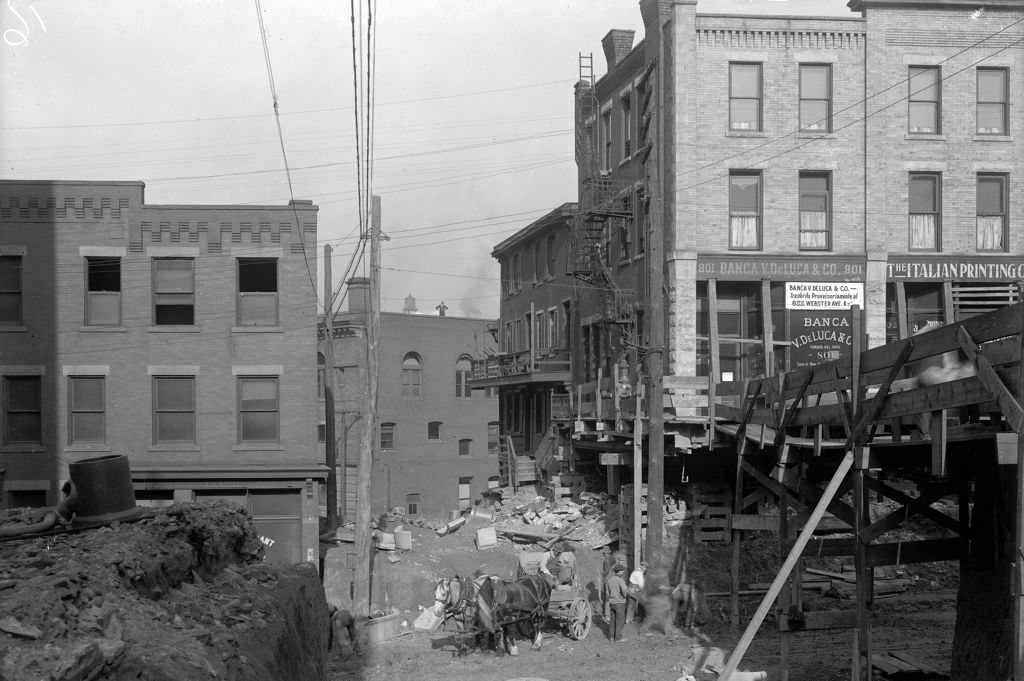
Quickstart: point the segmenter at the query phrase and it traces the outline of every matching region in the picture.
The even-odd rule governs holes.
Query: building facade
[[[209,498],[226,498],[248,508],[266,545],[268,561],[317,561],[319,496],[326,473],[317,453],[315,244],[317,208],[308,201],[295,201],[286,206],[146,205],[141,182],[62,182],[4,181],[0,183],[0,327],[3,439],[0,449],[4,505],[53,505],[71,462],[111,454],[127,454],[139,505]]]
[[[371,480],[371,510],[376,516],[399,506],[410,516],[444,520],[451,511],[469,508],[484,490],[498,485],[498,417],[497,392],[471,388],[472,358],[495,348],[493,320],[407,313],[380,313],[378,401]],[[340,515],[344,523],[355,519],[361,439],[366,420],[368,279],[355,277],[349,282],[347,311],[334,315],[334,378],[324,370],[320,384],[333,379],[337,396],[334,401],[339,474],[338,485]],[[324,336],[321,332],[320,362],[325,362]]]
[[[859,309],[870,346],[905,336],[929,322],[951,322],[1016,301],[1024,253],[1024,194],[1019,176],[1024,169],[1024,55],[1019,45],[1024,29],[1024,6],[1011,0],[989,2],[853,0],[850,17],[705,15],[692,0],[641,1],[646,35],[634,46],[632,31],[611,31],[603,42],[609,71],[595,81],[591,64],[582,63],[577,99],[582,213],[625,211],[619,229],[641,229],[664,245],[664,258],[647,265],[664,269],[666,294],[651,292],[637,310],[661,304],[666,321],[667,374],[737,381],[839,358],[851,350],[852,305]],[[577,244],[586,244],[586,219],[577,220]]]

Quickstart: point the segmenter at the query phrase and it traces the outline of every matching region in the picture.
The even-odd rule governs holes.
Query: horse
[[[477,621],[481,628],[493,634],[500,634],[505,643],[505,648],[510,655],[518,655],[518,648],[515,638],[515,629],[525,623],[529,625],[533,633],[532,649],[539,650],[542,644],[542,623],[546,616],[552,590],[552,582],[543,575],[528,575],[512,581],[500,580],[488,580],[481,584],[477,597]]]
[[[483,632],[476,629],[477,619],[477,600],[481,586],[486,582],[500,579],[492,575],[482,575],[473,579],[456,576],[452,578],[443,577],[435,584],[433,613],[445,622],[450,620],[455,623],[458,633],[462,634],[475,630],[478,645]],[[498,643],[497,637],[492,637],[492,642],[496,647]]]

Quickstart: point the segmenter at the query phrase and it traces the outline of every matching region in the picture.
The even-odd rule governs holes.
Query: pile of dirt
[[[44,678],[54,681],[212,679],[267,681],[284,678],[325,679],[329,627],[327,607],[318,575],[311,565],[281,568],[262,563],[263,548],[248,515],[236,506],[221,502],[179,504],[147,513],[141,520],[98,528],[8,540],[0,544],[0,680],[26,681]],[[42,519],[40,510],[17,510],[0,515],[0,526],[10,529]]]

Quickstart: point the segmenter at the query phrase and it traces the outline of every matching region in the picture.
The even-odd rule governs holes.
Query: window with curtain
[[[936,66],[910,66],[909,70],[908,87],[908,132],[913,133],[939,134],[941,130],[940,122],[941,118],[941,69]]]
[[[280,414],[279,379],[275,376],[264,377],[239,377],[238,382],[238,438],[240,443],[253,442],[280,442]]]
[[[760,249],[761,197],[761,173],[749,173],[731,172],[729,179],[730,249]]]
[[[401,396],[406,397],[420,397],[422,390],[422,367],[420,357],[415,353],[407,353],[403,359],[401,374]]]
[[[829,173],[813,172],[800,172],[799,177],[799,190],[800,250],[826,250],[830,249],[831,217],[831,185]]]
[[[940,222],[940,175],[933,173],[911,173],[909,179],[908,201],[909,215],[909,250],[938,250]]]
[[[194,443],[196,427],[195,392],[195,376],[154,376],[153,381],[153,444],[171,444]]]
[[[103,376],[71,376],[68,380],[68,406],[69,414],[68,441],[72,444],[92,444],[105,442],[105,408],[104,385],[105,380]]]
[[[86,303],[85,324],[91,326],[110,325],[115,326],[121,324],[121,257],[86,257]]]
[[[762,127],[761,105],[762,97],[762,80],[761,73],[762,65],[758,63],[729,63],[729,129],[736,131],[760,131]]]
[[[1006,175],[990,174],[979,174],[977,178],[976,203],[977,219],[977,250],[982,251],[1007,251],[1007,179]]]
[[[977,133],[983,135],[1008,135],[1008,82],[1008,69],[1002,68],[978,68],[977,73]]]
[[[831,65],[823,64],[801,64],[799,68],[799,105],[800,129],[808,131],[825,132],[831,131],[831,115],[832,111],[831,92]]]
[[[195,325],[195,289],[194,260],[190,258],[154,258],[153,263],[153,293],[154,315],[153,324],[158,325]]]

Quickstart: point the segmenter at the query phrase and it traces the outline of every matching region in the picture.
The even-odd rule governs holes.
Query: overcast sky
[[[451,316],[498,316],[498,267],[489,254],[495,244],[557,206],[576,199],[571,87],[578,78],[578,53],[593,53],[597,77],[606,71],[600,40],[611,28],[642,30],[638,0],[376,0],[376,46],[373,193],[382,196],[382,229],[390,238],[382,251],[384,311],[400,311],[406,294],[415,295],[420,313],[431,313],[443,299]],[[285,204],[290,198],[254,0],[2,0],[0,10],[0,179],[144,180],[148,204]],[[328,241],[334,249],[333,273],[340,279],[354,247],[357,228],[350,3],[337,0],[260,0],[295,199],[310,199],[320,206],[318,257]],[[854,15],[843,0],[699,0],[699,13]]]

